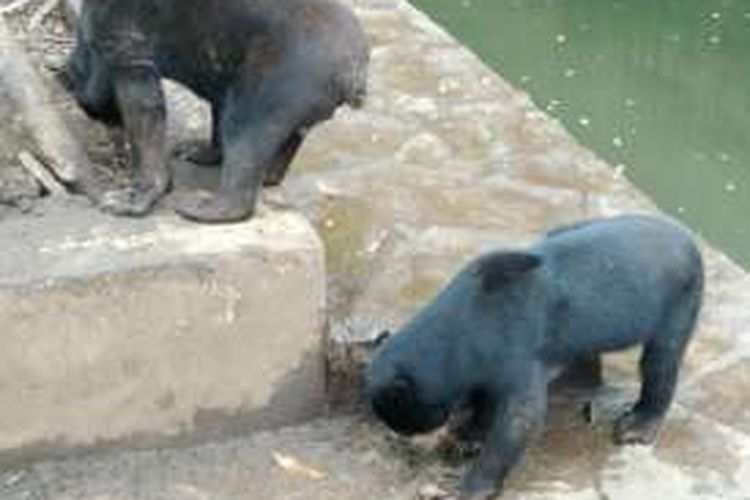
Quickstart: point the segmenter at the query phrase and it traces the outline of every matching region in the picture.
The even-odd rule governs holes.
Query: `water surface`
[[[750,0],[412,0],[415,4],[454,34],[515,85],[525,88],[539,106],[560,119],[571,133],[611,163],[623,167],[628,177],[658,202],[661,208],[686,222],[750,270]]]

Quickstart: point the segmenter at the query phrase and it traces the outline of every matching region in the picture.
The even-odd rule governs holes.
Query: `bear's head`
[[[366,377],[366,396],[375,414],[394,431],[407,435],[429,432],[438,428],[446,422],[454,406],[481,387],[482,381],[491,376],[500,360],[492,355],[503,348],[503,325],[517,325],[512,300],[517,300],[518,288],[506,285],[524,282],[530,271],[541,265],[541,258],[535,254],[516,252],[496,252],[480,257],[461,272],[418,314],[396,334],[386,336],[368,366]]]

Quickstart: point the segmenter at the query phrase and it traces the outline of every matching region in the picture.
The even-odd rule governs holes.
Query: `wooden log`
[[[5,89],[13,105],[20,114],[27,129],[33,137],[38,148],[37,152],[44,164],[52,170],[54,175],[66,185],[76,185],[82,178],[87,169],[91,169],[87,152],[82,144],[73,134],[63,118],[54,108],[52,93],[46,83],[33,66],[24,50],[14,39],[4,19],[0,16],[0,85]]]
[[[64,186],[60,183],[55,178],[49,171],[44,164],[37,159],[34,155],[27,151],[21,151],[18,155],[19,162],[37,181],[52,196],[58,196],[65,195],[67,192]]]

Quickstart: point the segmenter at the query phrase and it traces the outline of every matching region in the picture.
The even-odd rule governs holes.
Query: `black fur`
[[[165,166],[164,136],[165,110],[160,78],[169,78],[182,83],[211,104],[214,124],[210,143],[192,156],[200,163],[222,163],[222,177],[218,192],[210,198],[192,198],[177,210],[186,217],[207,222],[241,220],[252,215],[260,186],[280,184],[309,127],[330,117],[340,104],[360,105],[364,96],[369,52],[362,28],[349,10],[331,0],[84,0],[77,31],[77,45],[67,64],[64,80],[84,110],[92,117],[111,125],[125,125],[132,151],[132,164],[136,177],[132,189],[107,193],[101,201],[105,208],[118,214],[145,215],[169,186],[170,177]]]
[[[639,400],[616,424],[614,436],[619,443],[652,443],[673,397],[679,368],[702,302],[703,268],[700,254],[688,233],[671,222],[646,216],[625,216],[581,223],[554,231],[526,251],[496,252],[479,257],[455,277],[416,317],[379,347],[367,370],[367,395],[376,414],[392,428],[405,435],[429,431],[444,424],[453,410],[471,410],[459,434],[480,439],[484,441],[482,452],[461,483],[464,496],[483,499],[502,487],[505,477],[520,458],[529,440],[544,421],[548,384],[565,369],[585,367],[595,381],[601,380],[599,354],[638,345],[644,346],[640,366],[642,382]]]

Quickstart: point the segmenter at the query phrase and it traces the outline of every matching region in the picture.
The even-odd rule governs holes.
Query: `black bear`
[[[366,372],[366,396],[376,415],[397,432],[408,435],[431,431],[446,423],[450,413],[469,412],[457,437],[480,439],[483,443],[480,455],[461,481],[462,498],[490,498],[496,493],[546,416],[548,384],[565,370],[582,368],[600,379],[600,354],[641,344],[644,348],[640,362],[641,388],[637,403],[615,423],[614,438],[619,443],[652,443],[672,400],[682,359],[694,328],[703,295],[703,268],[701,255],[687,232],[675,224],[655,217],[632,215],[584,222],[552,231],[532,247],[521,251],[499,251],[481,256],[461,271],[416,317],[378,347]]]
[[[328,119],[341,104],[360,105],[365,94],[369,49],[360,24],[349,10],[331,0],[84,0],[77,28],[77,43],[63,74],[64,81],[84,110],[92,117],[111,125],[123,125],[127,133],[135,177],[132,187],[103,194],[100,201],[103,208],[120,215],[145,215],[169,188],[170,177],[165,164],[165,105],[160,80],[165,77],[182,83],[212,105],[213,133],[209,144],[194,152],[191,159],[199,163],[222,163],[219,191],[210,197],[195,196],[179,205],[178,212],[187,218],[207,222],[239,221],[252,215],[260,186],[280,184],[307,131],[318,122]]]

